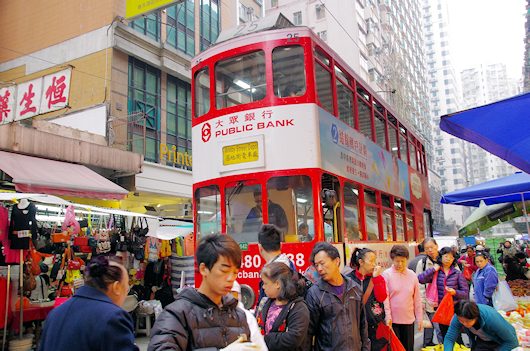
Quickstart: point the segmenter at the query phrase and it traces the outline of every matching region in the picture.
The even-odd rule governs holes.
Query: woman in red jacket
[[[385,312],[383,303],[387,296],[385,280],[381,274],[383,270],[381,266],[376,265],[376,255],[373,250],[366,248],[356,248],[352,254],[350,262],[350,267],[354,270],[347,275],[363,288],[363,303],[365,307],[365,314],[368,327],[368,334],[371,341],[371,350],[387,350],[388,341],[383,328],[381,326],[385,324]]]

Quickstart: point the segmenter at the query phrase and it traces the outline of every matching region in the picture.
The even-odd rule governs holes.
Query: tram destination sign
[[[223,165],[232,165],[250,162],[254,162],[258,161],[259,157],[259,152],[258,141],[253,141],[244,143],[224,146],[222,149],[223,159]]]

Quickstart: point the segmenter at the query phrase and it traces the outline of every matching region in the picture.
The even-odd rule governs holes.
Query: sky
[[[524,55],[525,17],[526,0],[447,0],[449,13],[449,22],[451,53],[457,73],[478,64],[503,63],[507,65],[508,76],[512,78],[521,78]]]

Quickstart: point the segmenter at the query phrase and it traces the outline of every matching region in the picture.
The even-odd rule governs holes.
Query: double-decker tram
[[[260,270],[265,262],[258,253],[257,234],[262,223],[273,223],[283,231],[282,251],[288,254],[299,270],[304,271],[310,264],[310,253],[316,241],[328,241],[338,248],[346,265],[353,246],[369,246],[377,251],[380,263],[386,262],[389,249],[396,241],[411,245],[423,239],[430,230],[430,217],[426,158],[424,145],[396,115],[342,59],[307,27],[292,27],[246,34],[217,44],[195,57],[192,68],[193,132],[193,177],[195,238],[214,233],[230,235],[240,243],[244,255],[238,281],[257,291]]]

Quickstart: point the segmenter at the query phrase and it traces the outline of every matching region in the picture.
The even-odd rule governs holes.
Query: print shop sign
[[[0,125],[33,117],[37,115],[46,113],[62,109],[68,106],[71,75],[71,69],[67,69],[37,79],[2,88],[0,88]]]

